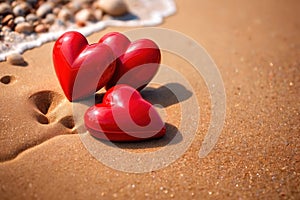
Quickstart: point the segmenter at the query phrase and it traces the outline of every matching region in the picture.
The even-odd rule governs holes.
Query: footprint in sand
[[[61,95],[52,91],[42,91],[36,93],[31,96],[30,95],[29,101],[31,101],[34,107],[35,112],[36,110],[36,116],[35,114],[36,120],[41,124],[45,124],[43,125],[55,123],[57,122],[62,125],[68,129],[70,129],[70,131],[65,131],[69,133],[72,132],[75,125],[72,115],[68,115],[70,110],[66,108],[67,100]]]
[[[11,160],[18,156],[21,153],[40,144],[56,136],[73,134],[77,133],[72,114],[72,107],[68,100],[62,95],[56,92],[48,90],[37,92],[27,97],[27,101],[20,102],[12,98],[10,104],[16,104],[9,111],[6,116],[2,116],[1,120],[3,125],[0,129],[1,136],[0,145],[4,147],[0,153],[0,161],[6,161]],[[0,80],[0,82],[7,85],[14,81],[14,76],[3,76]],[[14,120],[8,120],[14,118]]]

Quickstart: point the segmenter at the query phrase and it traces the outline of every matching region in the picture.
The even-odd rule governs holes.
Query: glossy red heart
[[[134,88],[140,90],[144,88],[153,78],[157,72],[160,64],[161,56],[160,50],[158,46],[152,40],[146,39],[142,39],[132,42],[124,35],[120,33],[116,32],[112,32],[105,35],[99,40],[99,43],[103,43],[108,45],[113,51],[117,58],[117,63],[115,72],[112,78],[106,86],[106,90],[110,88],[117,84],[125,84],[129,85]]]
[[[84,116],[85,125],[88,131],[96,138],[119,142],[134,141],[146,140],[146,139],[162,137],[166,131],[165,125],[157,112],[151,104],[143,99],[139,93],[133,88],[129,86],[120,84],[113,87],[106,92],[102,103],[91,107],[87,110]]]
[[[67,98],[71,101],[81,99],[94,93],[101,88],[106,85],[111,78],[115,70],[116,63],[114,54],[110,47],[102,43],[98,43],[89,45],[88,42],[84,36],[78,32],[72,31],[64,34],[56,41],[53,50],[53,62],[58,79]]]

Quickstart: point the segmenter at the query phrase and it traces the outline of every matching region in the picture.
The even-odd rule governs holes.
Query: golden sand
[[[195,91],[200,107],[199,127],[192,145],[185,154],[169,166],[161,170],[140,174],[126,173],[109,168],[90,155],[83,145],[73,126],[71,105],[65,98],[55,75],[52,63],[52,42],[24,53],[24,57],[28,65],[24,67],[12,66],[5,62],[0,63],[1,92],[0,137],[0,199],[52,199],[56,198],[71,199],[89,199],[93,198],[113,199],[169,199],[300,199],[300,194],[300,113],[300,56],[299,41],[300,29],[299,12],[300,2],[296,0],[282,1],[189,1],[177,0],[178,13],[166,19],[160,27],[176,30],[194,39],[208,51],[218,66],[224,82],[227,97],[225,126],[215,148],[206,158],[199,159],[198,152],[208,128],[211,115],[209,93],[204,81],[194,73],[188,63],[167,53],[163,53],[163,62],[180,72],[187,78]],[[176,126],[180,120],[176,112],[178,105],[174,104],[167,108],[169,122]],[[91,42],[96,42],[104,34],[111,31],[125,31],[129,28],[108,28],[87,38]],[[148,151],[149,147],[141,147],[137,151]],[[127,150],[134,150],[134,146],[128,146]]]

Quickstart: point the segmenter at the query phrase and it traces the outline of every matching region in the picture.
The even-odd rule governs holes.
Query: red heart
[[[56,73],[62,88],[66,96],[70,101],[77,100],[92,94],[107,84],[114,72],[115,68],[115,57],[113,51],[107,45],[99,43],[89,45],[85,37],[78,32],[73,31],[71,32],[67,32],[60,37],[56,42],[53,49],[53,61]]]
[[[129,86],[120,84],[108,90],[105,95],[102,103],[91,107],[87,110],[84,116],[85,125],[88,131],[96,138],[119,142],[132,141],[138,141],[153,138],[157,138],[161,137],[165,134],[166,130],[164,123],[152,105],[143,99],[139,93],[133,88]]]
[[[103,43],[108,45],[113,51],[117,58],[117,63],[115,72],[112,78],[106,86],[106,90],[110,88],[117,84],[126,84],[130,86],[139,90],[143,89],[152,79],[154,77],[158,70],[161,58],[160,50],[158,46],[151,40],[147,39],[142,39],[132,42],[124,35],[120,33],[116,32],[112,32],[105,35],[100,39],[99,43]]]

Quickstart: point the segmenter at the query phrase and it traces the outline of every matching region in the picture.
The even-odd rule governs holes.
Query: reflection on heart
[[[115,70],[115,56],[110,47],[102,43],[98,43],[89,45],[85,37],[78,32],[72,31],[71,32],[67,32],[60,37],[56,42],[53,49],[53,62],[58,79],[67,98],[71,101],[81,99],[94,93],[101,88],[106,85],[111,78]]]
[[[120,33],[116,32],[112,32],[103,36],[99,41],[99,43],[103,43],[109,46],[113,51],[117,59],[116,65],[116,69],[112,78],[106,86],[106,90],[110,88],[117,84],[126,84],[138,90],[143,89],[153,78],[157,72],[160,64],[161,56],[160,50],[158,46],[152,40],[146,39],[142,39],[131,42],[126,36]]]

